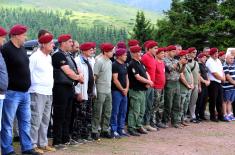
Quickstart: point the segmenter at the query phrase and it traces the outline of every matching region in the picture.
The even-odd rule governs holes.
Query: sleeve
[[[218,70],[216,66],[218,66],[212,62],[207,63],[206,65],[211,73],[214,73],[218,71],[216,70]]]
[[[57,68],[58,69],[63,66],[66,65],[68,65],[66,58],[62,53],[56,52],[58,53],[55,53],[52,57],[52,63],[53,67]]]
[[[228,66],[223,66],[224,73],[225,75],[229,74],[229,70]]]
[[[116,63],[113,63],[112,66],[112,73],[118,73],[119,71],[118,67]]]
[[[136,64],[133,64],[130,66],[130,70],[133,74],[134,75],[139,74],[139,70]]]
[[[165,59],[164,61],[166,70],[170,72],[174,70],[175,68],[174,69],[174,64],[170,61]]]
[[[29,58],[29,64],[30,72],[32,73],[33,72],[35,67],[37,63],[36,64],[35,54],[36,53],[32,54]]]
[[[102,65],[98,59],[95,63],[94,68],[94,75],[98,76],[101,69]]]

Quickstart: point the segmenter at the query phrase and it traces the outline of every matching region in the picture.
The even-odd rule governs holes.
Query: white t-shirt
[[[53,73],[52,60],[50,55],[47,55],[43,53],[39,48],[37,51],[30,56],[30,63],[31,81],[31,86],[29,90],[30,93],[38,93],[44,95],[52,95],[52,90],[54,81],[53,77]]]
[[[206,67],[209,69],[208,76],[211,81],[215,81],[219,83],[221,83],[221,80],[216,79],[212,74],[213,73],[217,73],[221,76],[223,77],[224,75],[222,64],[220,60],[218,59],[216,59],[216,60],[210,57],[207,61],[206,63]]]
[[[5,95],[4,94],[0,94],[0,100],[1,100],[5,99]]]

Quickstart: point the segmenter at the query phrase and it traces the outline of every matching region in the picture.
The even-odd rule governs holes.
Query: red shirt
[[[165,85],[166,80],[165,75],[165,65],[163,61],[161,61],[157,60],[156,63],[156,67],[155,78],[156,80],[154,82],[154,88],[157,89],[163,89]]]
[[[141,61],[144,65],[147,71],[150,76],[151,79],[154,83],[155,79],[155,75],[156,65],[156,61],[154,57],[151,53],[148,52],[146,53],[142,56]]]

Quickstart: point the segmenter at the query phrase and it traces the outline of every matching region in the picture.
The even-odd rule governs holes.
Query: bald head
[[[233,64],[234,62],[234,56],[232,54],[228,54],[227,56],[226,54],[226,63],[229,64]]]

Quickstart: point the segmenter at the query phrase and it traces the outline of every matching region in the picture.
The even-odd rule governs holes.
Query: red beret
[[[125,42],[121,41],[119,42],[118,42],[116,46],[118,47],[116,48],[122,48],[126,49],[126,45]]]
[[[4,28],[0,27],[0,36],[4,36],[7,35],[7,32]]]
[[[112,51],[114,47],[111,43],[102,43],[100,46],[101,51],[106,52]]]
[[[167,51],[169,51],[176,50],[176,46],[172,45],[170,45],[167,47]]]
[[[184,50],[180,51],[181,52],[177,55],[181,57],[182,56],[184,56],[189,53],[188,52],[187,50]]]
[[[209,52],[209,55],[212,55],[216,53],[217,51],[218,53],[218,49],[216,48],[211,48]]]
[[[130,49],[131,54],[132,53],[136,53],[141,51],[141,47],[139,46],[131,46]]]
[[[59,44],[60,43],[65,42],[72,38],[73,37],[69,34],[63,34],[59,36],[58,39]]]
[[[149,40],[144,43],[144,48],[147,48],[147,44],[155,40]]]
[[[89,43],[92,45],[92,48],[96,48],[96,42],[86,42]]]
[[[19,24],[17,24],[13,26],[10,30],[9,34],[12,35],[20,35],[26,32],[28,28],[26,26]]]
[[[51,34],[47,34],[49,35],[44,35],[39,38],[38,41],[40,44],[46,44],[52,41],[53,37],[53,35]]]
[[[138,45],[140,43],[138,42],[140,41],[136,40],[132,39],[134,40],[130,40],[129,39],[128,44],[129,47]]]
[[[224,51],[220,51],[218,56],[220,57],[226,54],[225,53]]]
[[[165,51],[165,48],[161,47],[163,48],[158,48],[157,52],[155,53],[158,54]]]
[[[86,42],[82,44],[81,44],[79,48],[81,51],[86,51],[94,48],[94,44],[91,42]]]
[[[201,58],[205,56],[208,56],[204,53],[201,53],[196,57]]]
[[[188,49],[188,53],[190,53],[196,50],[196,48],[195,47],[191,47],[189,48]]]
[[[146,45],[147,50],[148,49],[150,49],[156,46],[158,46],[158,43],[154,41],[152,41],[150,42]]]
[[[127,52],[127,50],[123,48],[118,48],[116,51],[115,55],[117,56],[121,56]]]

